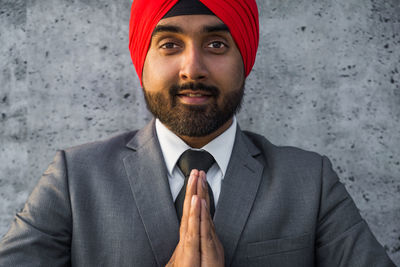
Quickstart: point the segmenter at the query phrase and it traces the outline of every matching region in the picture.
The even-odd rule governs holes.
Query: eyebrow
[[[175,33],[181,33],[179,34],[185,33],[183,29],[177,26],[167,25],[159,25],[158,24],[152,33],[152,37],[160,33],[166,32]],[[203,33],[225,32],[231,33],[228,27],[228,26],[222,23],[221,24],[208,26],[204,26],[202,30]]]
[[[222,23],[221,24],[209,26],[204,26],[203,28],[203,32],[207,33],[220,32],[226,32],[230,33],[228,26]]]
[[[159,33],[166,32],[179,33],[183,33],[183,29],[177,26],[163,25],[157,25],[152,34],[152,37],[158,34]]]

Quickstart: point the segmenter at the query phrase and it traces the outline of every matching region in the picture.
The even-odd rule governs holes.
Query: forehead
[[[168,17],[170,18],[161,19],[153,31],[153,35],[163,32],[173,32],[185,34],[186,33],[198,33],[214,31],[218,31],[229,32],[229,28],[217,17],[213,15],[180,15],[182,16]]]

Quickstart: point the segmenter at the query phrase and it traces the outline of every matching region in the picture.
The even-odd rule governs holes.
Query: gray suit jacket
[[[178,242],[179,225],[169,188],[165,165],[156,135],[153,121],[140,131],[123,134],[102,142],[93,143],[58,152],[54,160],[42,177],[21,212],[17,214],[8,233],[4,236],[0,244],[0,266],[86,266],[162,266],[167,263]],[[217,233],[224,247],[227,266],[263,266],[280,267],[341,266],[345,267],[360,266],[394,266],[365,223],[347,192],[333,171],[328,159],[317,154],[290,147],[276,147],[261,136],[247,132],[243,132],[238,128],[231,158],[222,186],[221,193],[214,219]]]

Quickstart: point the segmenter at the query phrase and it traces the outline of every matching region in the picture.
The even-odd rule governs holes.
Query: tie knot
[[[215,161],[212,155],[206,151],[197,151],[188,149],[180,157],[177,164],[178,166],[181,170],[185,177],[188,177],[192,169],[202,170],[206,173]]]

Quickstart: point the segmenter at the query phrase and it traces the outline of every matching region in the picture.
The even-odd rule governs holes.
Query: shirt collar
[[[171,131],[156,118],[155,128],[156,126],[156,131],[168,172],[172,177],[173,170],[181,154],[188,149],[196,150],[187,145],[184,141]],[[224,178],[230,160],[235,138],[237,126],[237,121],[234,115],[231,126],[225,131],[202,148],[200,148],[210,153],[213,157],[221,170]]]

